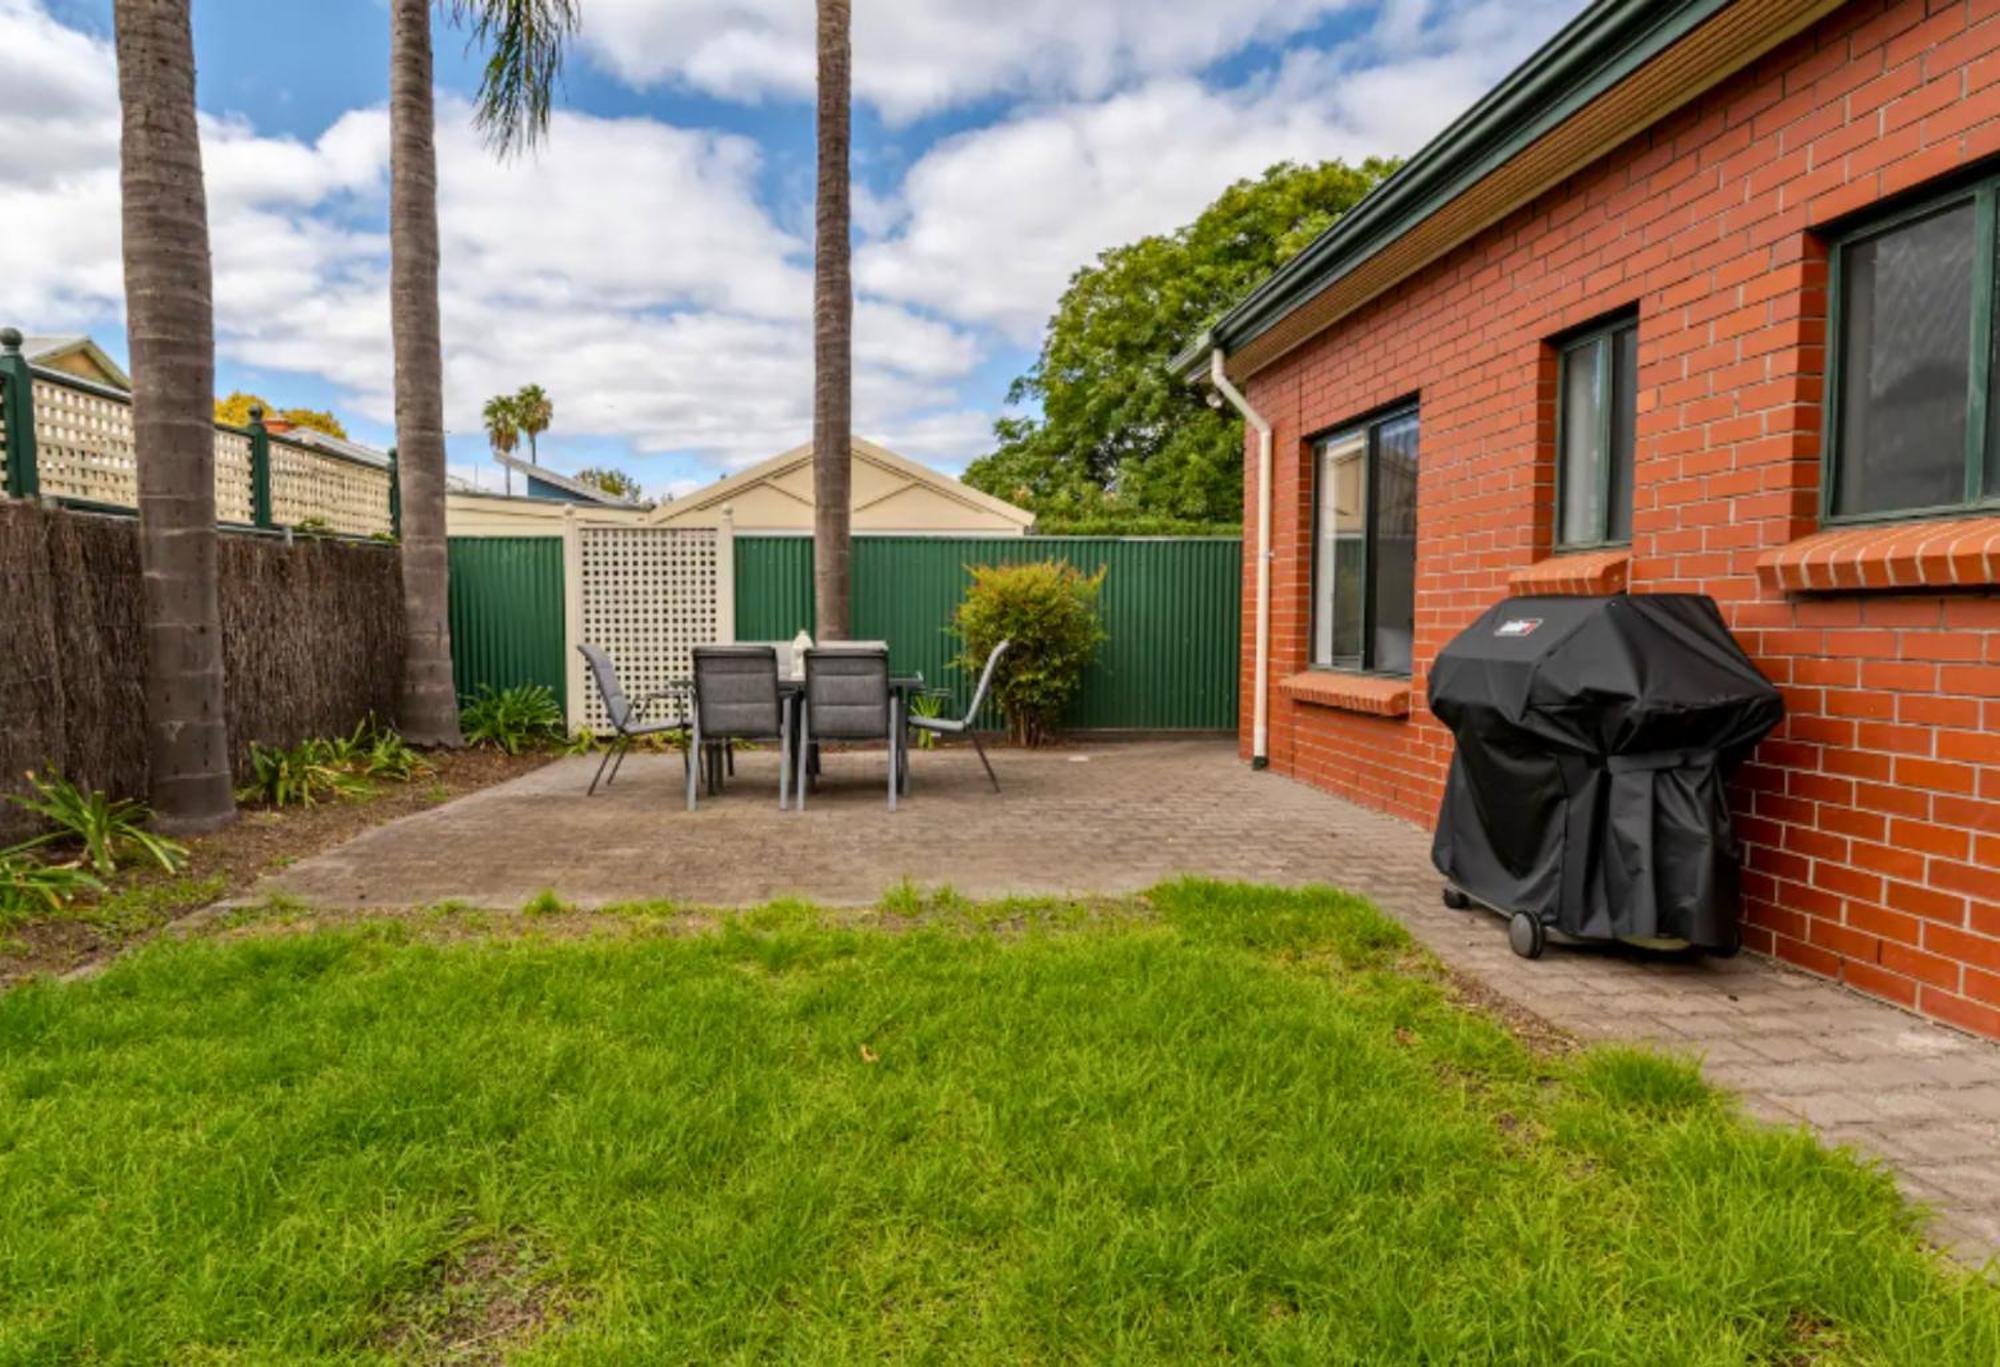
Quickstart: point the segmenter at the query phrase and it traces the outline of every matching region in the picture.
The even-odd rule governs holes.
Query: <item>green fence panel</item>
[[[811,537],[802,536],[738,536],[735,541],[735,639],[749,641],[791,640],[802,629],[812,632],[815,608]]]
[[[546,685],[567,706],[564,649],[563,541],[558,537],[462,537],[449,539],[450,618],[455,685],[462,696],[485,684],[498,688],[535,683]]]
[[[967,566],[1058,559],[1087,572],[1108,569],[1101,605],[1108,638],[1065,722],[1080,729],[1233,730],[1237,724],[1242,544],[1234,539],[872,537],[854,538],[853,631],[858,638],[887,640],[896,670],[921,672],[929,683],[952,690],[955,709],[966,706],[975,679],[949,665],[958,648],[949,623],[971,580]],[[742,538],[736,542],[736,627],[739,640],[787,639],[812,623],[810,538]]]

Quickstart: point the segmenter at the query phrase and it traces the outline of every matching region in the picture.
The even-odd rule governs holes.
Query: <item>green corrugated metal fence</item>
[[[815,609],[811,538],[805,536],[737,537],[735,544],[735,637],[742,641],[791,640],[801,628],[811,632]]]
[[[450,616],[455,684],[462,696],[484,683],[500,688],[527,683],[545,684],[565,703],[563,544],[559,537],[450,538],[449,542]]]
[[[1242,549],[1236,539],[855,537],[852,630],[857,638],[888,640],[895,669],[920,671],[928,682],[953,689],[958,710],[968,702],[973,680],[947,665],[958,646],[948,627],[970,579],[965,566],[1058,559],[1089,572],[1108,567],[1101,605],[1108,638],[1065,724],[1080,728],[1159,730],[1235,729],[1237,721]],[[788,639],[812,619],[811,539],[740,536],[736,542],[736,633],[740,640]]]

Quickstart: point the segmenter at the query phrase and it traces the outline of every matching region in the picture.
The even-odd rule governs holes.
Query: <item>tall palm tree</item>
[[[851,461],[852,313],[850,214],[850,168],[851,0],[818,0],[817,197],[815,227],[814,385],[815,581],[817,627],[820,639],[842,639],[849,635]]]
[[[121,113],[122,228],[137,473],[145,660],[144,689],[151,800],[163,830],[195,832],[221,827],[235,816],[227,731],[214,498],[214,346],[211,262],[196,102],[190,0],[116,0],[114,24]]]
[[[497,456],[510,454],[518,448],[521,424],[518,403],[516,396],[498,395],[489,399],[482,410],[482,418],[491,451]],[[504,467],[507,491],[511,494],[511,469]]]
[[[553,418],[553,402],[539,384],[527,384],[520,389],[514,399],[516,417],[520,429],[528,438],[531,455],[531,463],[538,464],[536,439],[541,432],[548,430]]]
[[[403,576],[407,641],[400,721],[408,738],[422,745],[462,745],[452,673],[446,553],[444,408],[438,286],[439,246],[437,211],[431,0],[391,0],[391,276],[397,440],[403,483]],[[489,55],[478,99],[478,124],[502,156],[524,149],[545,131],[566,40],[578,22],[575,0],[452,0],[453,22],[467,22]]]

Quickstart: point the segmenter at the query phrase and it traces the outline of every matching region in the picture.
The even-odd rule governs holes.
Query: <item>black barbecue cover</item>
[[[1782,699],[1733,640],[1712,600],[1699,595],[1620,595],[1601,597],[1522,597],[1501,602],[1463,632],[1438,655],[1429,676],[1429,707],[1457,737],[1432,853],[1438,870],[1477,900],[1502,910],[1527,912],[1572,935],[1608,938],[1674,938],[1713,948],[1736,943],[1738,855],[1723,789],[1727,772],[1782,718]]]

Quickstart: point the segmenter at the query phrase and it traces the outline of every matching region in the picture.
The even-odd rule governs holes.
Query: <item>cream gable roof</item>
[[[873,443],[857,438],[852,443],[852,530],[856,533],[965,534],[1025,535],[1035,515]],[[648,519],[658,525],[716,525],[727,507],[739,532],[807,533],[812,530],[814,485],[810,442],[773,457],[683,498],[661,505]]]

